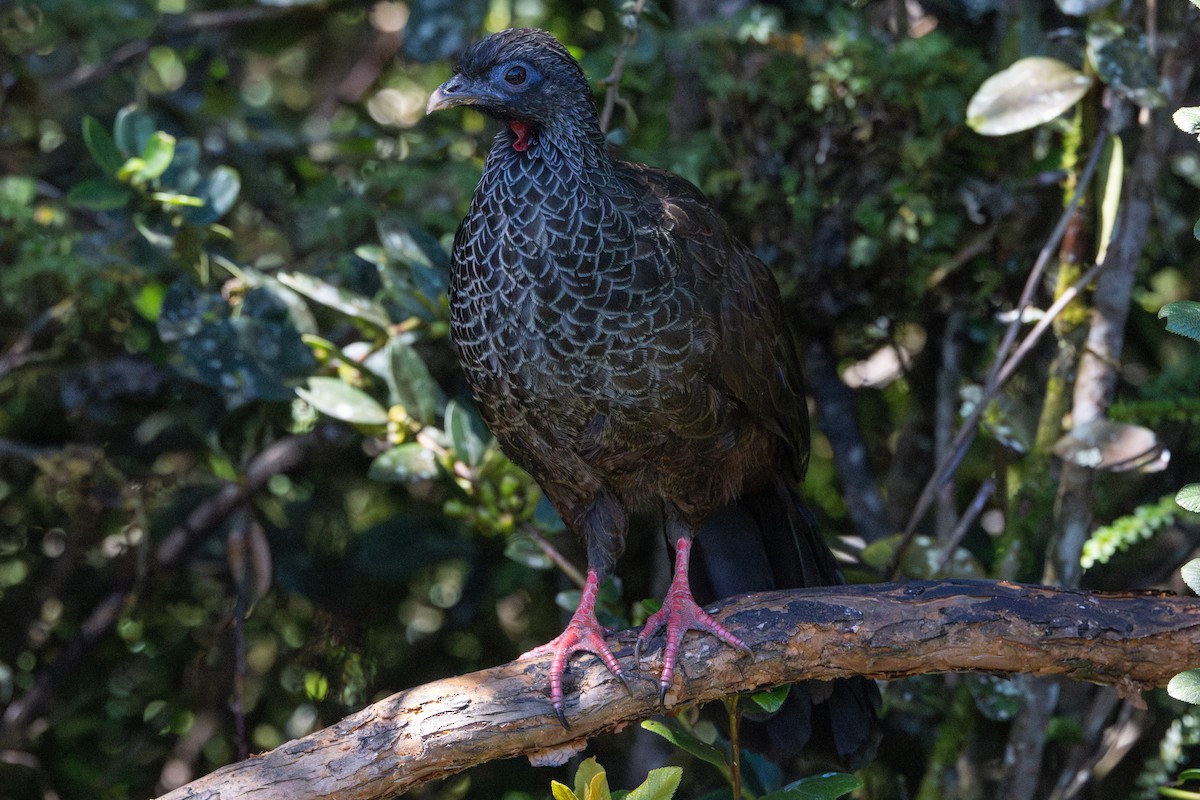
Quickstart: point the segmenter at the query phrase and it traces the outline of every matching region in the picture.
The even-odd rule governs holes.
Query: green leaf
[[[450,436],[458,458],[469,466],[475,466],[480,463],[490,437],[484,425],[472,408],[455,400],[447,402],[444,425],[446,432]]]
[[[1185,582],[1193,592],[1200,594],[1200,559],[1193,559],[1185,564],[1181,569],[1181,574]]]
[[[133,196],[132,192],[125,186],[107,177],[102,178],[88,178],[71,187],[67,196],[68,202],[72,205],[97,211],[109,211],[124,207]]]
[[[607,780],[606,774],[603,770],[593,776],[588,786],[584,800],[612,800],[610,791]]]
[[[204,203],[203,199],[189,195],[170,192],[160,192],[151,193],[152,199],[165,205],[179,207],[192,207],[194,208],[203,207]]]
[[[305,676],[304,683],[306,696],[311,700],[318,701],[324,700],[328,693],[329,685],[328,678],[324,675],[314,670],[309,670]]]
[[[430,373],[424,360],[414,348],[397,337],[392,337],[388,344],[390,369],[386,375],[393,401],[404,406],[410,416],[419,422],[429,424],[435,422],[446,401],[440,388]]]
[[[373,301],[303,273],[293,273],[281,272],[276,274],[276,278],[286,286],[316,302],[339,311],[353,318],[361,320],[381,329],[389,328],[391,322],[383,308]]]
[[[564,785],[556,781],[552,781],[551,785],[552,793],[554,800],[580,800],[577,795]]]
[[[575,775],[574,782],[574,794],[581,800],[587,800],[586,796],[589,786],[596,775],[604,773],[604,769],[599,765],[595,757],[590,757],[580,763]]]
[[[1159,318],[1167,319],[1166,331],[1176,333],[1200,341],[1200,302],[1192,301],[1176,301],[1163,305],[1158,314]]]
[[[161,131],[156,131],[148,141],[142,153],[144,164],[138,175],[141,180],[150,181],[157,179],[166,171],[171,164],[174,157],[176,140],[173,136]]]
[[[194,193],[204,201],[203,207],[188,209],[183,216],[185,221],[194,225],[209,225],[221,218],[232,208],[240,192],[240,175],[234,168],[222,165],[217,167],[199,183]]]
[[[1028,57],[1015,62],[1012,66],[990,77],[981,85],[969,102],[967,110],[967,124],[982,135],[997,136],[1028,130],[1057,118],[1076,104],[1088,91],[1094,82],[1092,78],[1056,59],[1045,57]]]
[[[1186,485],[1177,493],[1176,498],[1177,504],[1189,511],[1196,513],[1200,513],[1200,483]]]
[[[1185,770],[1177,777],[1180,782],[1200,780],[1200,768],[1191,768]]]
[[[1097,239],[1099,246],[1095,263],[1103,263],[1112,237],[1120,207],[1121,193],[1124,176],[1124,161],[1123,142],[1120,136],[1113,135],[1107,144],[1101,183],[1102,198],[1100,204],[1100,231]]]
[[[756,706],[763,711],[770,713],[774,713],[778,711],[786,700],[790,692],[790,685],[786,685],[766,691],[756,693],[751,695],[749,699]]]
[[[93,159],[104,172],[111,176],[115,176],[126,160],[120,151],[115,142],[103,125],[91,116],[86,116],[83,121],[82,132],[84,142]]]
[[[515,562],[530,568],[540,570],[550,570],[553,566],[553,562],[543,549],[527,536],[516,534],[509,539],[506,545],[504,555]]]
[[[318,376],[307,379],[307,388],[297,388],[296,393],[303,399],[319,411],[333,418],[354,424],[367,425],[385,425],[388,419],[386,409],[367,393],[338,378]]]
[[[1195,705],[1200,705],[1200,669],[1193,669],[1178,674],[1169,681],[1167,689],[1170,696],[1176,699]]]
[[[434,453],[416,442],[407,442],[391,448],[374,459],[367,474],[373,480],[396,483],[406,483],[411,481],[429,479],[437,476],[439,469]]]
[[[686,731],[676,722],[665,723],[658,720],[647,720],[640,723],[643,728],[661,736],[682,750],[719,769],[727,779],[730,775],[730,769],[725,754],[719,749],[702,741]]]
[[[627,795],[626,800],[671,800],[681,780],[683,772],[682,768],[675,766],[651,770],[648,774],[646,781],[632,791]]]
[[[805,778],[788,785],[783,789],[761,797],[760,800],[836,800],[861,787],[862,783],[855,775],[843,773],[826,773]]]
[[[143,153],[149,141],[156,131],[156,126],[152,116],[147,112],[135,106],[128,106],[118,111],[114,121],[114,134],[115,144],[126,154],[130,156]]]

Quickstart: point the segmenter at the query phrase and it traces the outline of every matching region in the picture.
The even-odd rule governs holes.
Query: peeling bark
[[[755,650],[751,659],[709,637],[688,636],[675,686],[666,700],[669,708],[716,699],[731,693],[812,678],[821,679],[859,675],[885,680],[920,674],[968,671],[1053,675],[1117,686],[1126,697],[1165,683],[1176,673],[1196,664],[1200,641],[1200,600],[1155,593],[1096,594],[1015,584],[957,580],[797,590],[750,595],[724,603],[718,619]],[[544,763],[558,763],[595,736],[658,713],[656,698],[659,652],[627,671],[634,692],[630,693],[595,658],[579,657],[568,670],[567,714],[572,729],[564,730],[553,716],[547,696],[546,659],[521,661],[404,690],[315,733],[245,761],[229,765],[163,796],[162,800],[253,797],[257,800],[324,798],[371,800],[405,792],[483,762],[525,754]],[[609,638],[617,657],[628,665],[637,632],[624,631]]]

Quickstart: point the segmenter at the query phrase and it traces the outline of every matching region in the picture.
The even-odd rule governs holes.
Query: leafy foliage
[[[847,428],[886,522],[907,517],[967,386],[982,386],[1011,313],[1035,319],[1052,297],[1015,310],[1016,297],[1097,129],[1104,94],[1150,108],[1161,102],[1157,65],[1129,7],[1062,0],[1053,17],[1017,8],[928,3],[899,22],[874,5],[768,2],[686,23],[659,4],[538,2],[220,3],[207,0],[65,1],[0,5],[0,549],[0,796],[150,797],[239,757],[309,733],[396,689],[506,660],[557,633],[559,610],[577,601],[572,568],[582,554],[534,482],[500,452],[472,406],[447,339],[447,253],[493,131],[469,111],[423,118],[424,101],[464,42],[510,23],[548,26],[570,44],[594,79],[607,75],[632,28],[610,140],[627,156],[683,173],[716,199],[733,228],[776,272],[806,350],[817,408],[848,408],[817,426],[807,491],[826,531],[849,535],[860,524],[844,447]],[[1194,537],[1195,523],[1162,496],[1195,478],[1200,354],[1161,328],[1197,339],[1194,195],[1200,163],[1174,151],[1155,198],[1156,226],[1142,255],[1113,415],[1149,428],[1174,454],[1164,473],[1106,475],[1093,503],[1100,527],[1082,555],[1098,574],[1111,554],[1167,526]],[[1057,464],[1039,450],[1039,417],[1056,419],[1049,366],[1080,351],[1064,330],[990,403],[978,440],[943,493],[943,513],[905,546],[899,570],[909,576],[1042,574]],[[1008,681],[970,681],[960,697],[939,677],[888,687],[885,749],[861,775],[817,775],[740,750],[744,797],[941,796],[935,782],[961,762],[1002,764],[1010,723],[1022,710]],[[729,797],[734,749],[722,728],[691,708],[677,718],[647,723],[685,767],[658,769],[628,795],[606,786],[639,741],[631,733],[594,742],[611,774],[586,760],[563,797]],[[656,575],[653,536],[639,536],[601,597],[606,624],[627,625],[644,616]],[[548,776],[508,761],[482,767],[428,797],[544,798]],[[1095,780],[1095,792],[1120,797],[1187,716],[1160,695],[1123,767]],[[1087,245],[1121,229],[1121,193],[1089,197],[1071,258],[1088,263]],[[905,541],[891,521],[846,573],[857,581],[891,570]],[[298,441],[322,441],[292,469],[263,476],[261,455]],[[1106,186],[1130,180],[1137,137],[1118,130]],[[1074,710],[1061,708],[1046,764],[1068,763]],[[988,476],[1000,486],[953,539],[951,521]],[[883,380],[846,387],[837,369],[892,358]],[[755,714],[774,713],[788,696],[785,690],[739,700]],[[1160,18],[1159,53],[1182,35],[1174,9]],[[980,113],[971,99],[997,79],[1000,103]],[[245,499],[235,516],[205,517],[232,491]],[[1169,777],[1190,751],[1181,743],[1173,757],[1144,773]],[[1009,137],[983,138],[971,126],[1006,119]],[[1175,495],[1180,506],[1198,512],[1197,483]],[[1196,108],[1176,111],[1179,128],[1197,134]],[[1085,296],[1064,318],[1088,319]],[[1032,63],[1048,69],[1005,83]]]

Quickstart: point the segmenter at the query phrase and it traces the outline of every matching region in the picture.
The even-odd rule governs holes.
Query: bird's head
[[[527,149],[531,137],[542,128],[598,129],[596,107],[587,81],[579,64],[553,35],[543,30],[526,28],[506,30],[492,35],[468,48],[455,68],[455,74],[432,93],[427,106],[427,113],[456,106],[470,106],[507,123],[517,136],[514,146],[519,150]]]

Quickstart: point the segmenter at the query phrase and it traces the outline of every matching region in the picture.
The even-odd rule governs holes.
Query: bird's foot
[[[570,657],[577,652],[589,652],[598,656],[613,675],[632,691],[623,669],[605,640],[606,630],[597,622],[594,606],[599,583],[594,572],[589,571],[580,604],[562,634],[550,642],[532,649],[518,657],[524,659],[552,655],[550,674],[551,701],[557,717],[564,728],[569,729],[563,706],[563,675]]]
[[[676,547],[676,566],[674,578],[660,609],[648,619],[635,644],[635,660],[639,658],[643,649],[660,628],[666,626],[666,641],[663,658],[663,665],[659,683],[660,689],[660,704],[665,705],[666,696],[672,684],[680,645],[684,635],[689,629],[710,633],[732,647],[749,655],[753,652],[740,638],[730,632],[697,604],[692,594],[687,576],[687,564],[691,540],[680,539]]]

